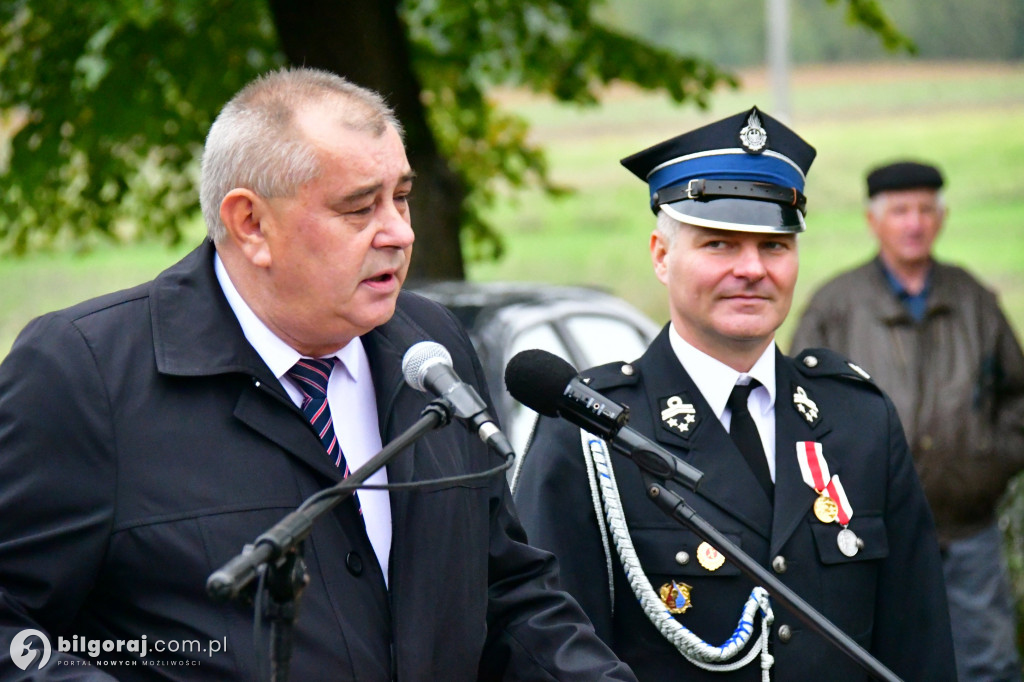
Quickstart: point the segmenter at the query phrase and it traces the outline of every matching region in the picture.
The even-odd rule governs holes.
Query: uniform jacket
[[[876,386],[860,377],[837,355],[823,350],[796,360],[777,354],[776,477],[773,506],[729,436],[673,353],[666,328],[636,363],[607,365],[586,373],[595,389],[630,409],[630,425],[705,474],[696,492],[672,485],[692,509],[904,680],[955,680],[950,630],[934,528],[894,407]],[[523,522],[533,543],[552,550],[559,557],[564,587],[582,603],[599,633],[642,680],[761,680],[757,661],[735,672],[707,672],[690,665],[646,618],[628,584],[618,559],[614,561],[614,605],[610,599],[601,544],[582,455],[579,430],[570,423],[542,418],[521,468],[515,494]],[[612,456],[626,520],[640,561],[655,591],[672,580],[690,585],[690,608],[675,618],[707,642],[718,647],[732,634],[753,584],[730,562],[711,572],[696,561],[699,537],[663,513],[647,498],[638,467],[625,456]],[[867,672],[777,604],[770,645],[775,658],[772,680],[867,680]],[[865,542],[854,558],[843,555],[837,545],[838,523],[824,524],[811,513],[816,493],[803,481],[796,456],[797,441],[818,441],[832,473],[840,476],[854,513],[849,527]],[[684,433],[665,424],[659,414],[673,396],[694,407],[694,420]],[[818,409],[812,421],[799,411],[793,397],[801,387]]]
[[[204,591],[207,577],[310,495],[340,480],[308,422],[246,340],[216,282],[209,241],[153,282],[37,319],[26,328],[0,369],[0,680],[105,678],[102,667],[74,667],[69,654],[58,653],[58,637],[126,641],[148,637],[149,659],[131,653],[77,656],[88,662],[113,661],[106,671],[118,679],[260,680],[256,655],[265,653],[266,641],[254,645],[252,605],[214,602]],[[294,680],[553,680],[634,679],[597,638],[575,604],[555,588],[552,557],[528,546],[511,509],[504,475],[428,492],[391,492],[393,528],[389,591],[351,499],[317,522],[304,545],[311,581],[300,597],[291,672]],[[402,293],[393,320],[362,337],[372,366],[383,443],[389,442],[418,419],[429,398],[404,384],[400,360],[410,344],[429,337],[450,349],[457,372],[486,396],[481,369],[464,332],[444,309],[417,296]],[[429,433],[387,465],[390,482],[418,481],[482,471],[501,462],[460,424]],[[21,671],[9,660],[9,641],[26,627],[48,633],[56,657],[42,670]],[[198,641],[204,649],[193,653],[153,653],[156,642]],[[222,640],[225,652],[208,654],[207,641]],[[335,415],[336,428],[344,428],[344,415]]]
[[[942,540],[968,536],[994,523],[996,506],[1010,479],[1024,468],[1024,354],[994,295],[962,268],[934,263],[926,313],[922,322],[914,322],[890,288],[878,259],[838,276],[813,296],[794,336],[793,349],[823,345],[849,357],[865,369],[892,398],[901,419]]]

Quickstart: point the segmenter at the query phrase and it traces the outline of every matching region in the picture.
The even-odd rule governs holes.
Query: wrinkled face
[[[399,292],[408,269],[414,239],[408,202],[413,176],[399,135],[390,124],[381,136],[342,126],[328,109],[315,107],[300,114],[298,123],[319,151],[322,173],[298,189],[294,196],[265,199],[266,213],[261,224],[266,240],[261,317],[275,333],[299,351],[311,355],[329,353],[391,318]]]
[[[878,240],[881,255],[885,263],[895,269],[919,266],[929,262],[933,246],[943,224],[944,212],[940,204],[938,192],[931,189],[912,189],[886,192],[876,205],[880,211],[868,210],[867,218],[870,228]]]
[[[651,236],[651,254],[656,276],[668,288],[671,319],[674,327],[687,342],[706,353],[720,359],[738,354],[760,354],[770,343],[789,311],[798,272],[798,257],[796,236],[792,234],[765,234],[711,229],[682,224],[671,243],[657,230]]]

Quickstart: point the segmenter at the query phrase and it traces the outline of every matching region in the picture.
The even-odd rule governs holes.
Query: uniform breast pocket
[[[826,565],[840,565],[882,559],[888,556],[889,551],[884,520],[879,516],[860,516],[852,518],[847,530],[853,533],[852,537],[839,525],[834,523],[830,524],[814,523],[812,529],[820,561]]]
[[[857,537],[851,540],[840,535],[843,530],[838,524],[812,523],[812,530],[819,560],[823,567],[821,571],[821,601],[823,614],[860,643],[865,644],[870,640],[878,582],[878,573],[881,562],[890,554],[884,520],[878,516],[860,516],[852,519],[848,527]]]

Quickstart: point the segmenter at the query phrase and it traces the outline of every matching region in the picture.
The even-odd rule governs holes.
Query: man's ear
[[[668,241],[661,231],[656,229],[651,232],[649,246],[652,263],[656,276],[663,284],[667,284],[667,271],[668,267],[666,262],[670,245]]]
[[[220,215],[227,231],[227,239],[256,267],[269,267],[271,260],[271,255],[265,232],[266,221],[269,216],[268,208],[264,199],[250,190],[236,187],[230,191],[221,202]]]

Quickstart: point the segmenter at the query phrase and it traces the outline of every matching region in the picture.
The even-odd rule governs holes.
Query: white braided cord
[[[644,612],[659,631],[692,664],[705,670],[725,672],[738,669],[746,665],[759,655],[763,682],[769,682],[774,657],[768,652],[768,635],[774,616],[766,590],[759,586],[754,587],[743,608],[736,630],[721,646],[716,647],[707,643],[676,620],[655,591],[643,570],[635,551],[624,516],[617,484],[604,440],[581,429],[582,444],[593,495],[603,502],[607,531],[602,527],[603,542],[606,531],[610,533],[628,581]],[[756,644],[738,661],[732,661],[750,641],[757,609],[761,611],[761,632]]]
[[[614,616],[615,602],[614,567],[608,533],[608,526],[604,519],[602,511],[602,496],[596,480],[597,469],[589,448],[585,447],[583,449],[587,472],[595,514],[598,524],[605,560],[609,590],[610,606],[610,613]]]

